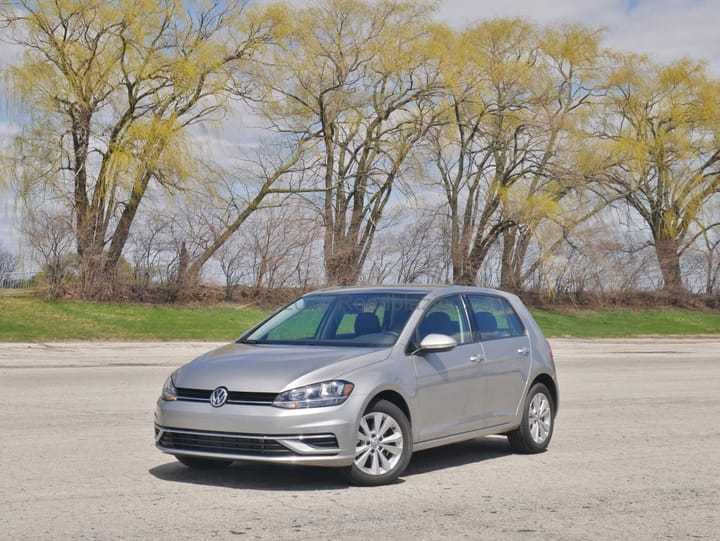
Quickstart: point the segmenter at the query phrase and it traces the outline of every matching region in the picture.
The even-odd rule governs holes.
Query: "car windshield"
[[[308,295],[287,306],[246,336],[239,342],[262,344],[319,345],[362,347],[385,347],[393,345],[419,302],[425,295],[421,293],[381,292],[359,292],[355,293],[324,293]]]

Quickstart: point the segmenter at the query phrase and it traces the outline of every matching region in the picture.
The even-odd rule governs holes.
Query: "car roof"
[[[505,297],[513,297],[513,294],[492,288],[485,288],[473,286],[443,285],[429,285],[425,286],[409,285],[379,285],[377,286],[354,286],[332,287],[316,290],[309,294],[333,293],[338,294],[367,293],[414,293],[423,294],[428,298],[435,298],[455,293],[474,293],[487,294]]]

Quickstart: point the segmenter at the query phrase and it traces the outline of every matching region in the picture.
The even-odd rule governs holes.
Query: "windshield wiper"
[[[237,343],[248,344],[249,344],[253,345],[258,343],[258,341],[257,340],[247,339],[241,339],[237,341]]]

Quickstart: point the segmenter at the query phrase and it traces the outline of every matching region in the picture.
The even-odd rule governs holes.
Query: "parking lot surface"
[[[334,470],[238,463],[221,472],[194,472],[154,449],[152,412],[162,384],[173,368],[214,346],[208,343],[90,343],[0,344],[0,539],[296,539],[327,540],[350,539],[720,539],[720,339],[658,339],[625,340],[553,340],[561,395],[555,435],[548,451],[540,455],[513,455],[503,437],[484,438],[415,454],[408,469],[397,484],[373,488],[348,487]]]

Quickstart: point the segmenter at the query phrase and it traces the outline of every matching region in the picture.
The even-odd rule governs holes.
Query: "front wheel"
[[[392,482],[405,470],[411,457],[411,450],[412,446],[410,424],[405,414],[393,403],[383,400],[379,400],[369,406],[360,421],[358,428],[354,464],[346,470],[346,475],[350,483],[363,486],[374,486]]]
[[[537,383],[530,390],[525,401],[522,419],[520,426],[507,434],[508,441],[513,451],[520,453],[538,453],[544,451],[548,446],[552,437],[554,425],[554,405],[550,394],[546,386],[541,383]]]

